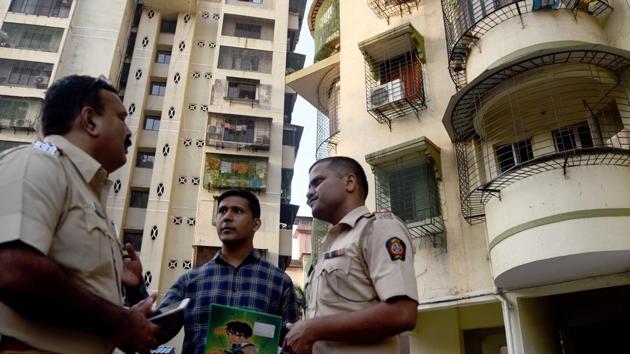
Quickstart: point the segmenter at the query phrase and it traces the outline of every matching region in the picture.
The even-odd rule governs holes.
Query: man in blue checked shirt
[[[206,343],[210,304],[218,304],[254,310],[282,316],[284,324],[298,321],[298,310],[292,281],[287,274],[262,258],[254,248],[253,241],[254,235],[261,225],[259,200],[250,191],[233,189],[221,194],[218,199],[218,209],[216,227],[219,238],[222,242],[222,248],[208,263],[180,277],[167,293],[159,307],[159,309],[188,297],[191,301],[185,312],[185,335],[182,354],[204,354],[204,348]]]

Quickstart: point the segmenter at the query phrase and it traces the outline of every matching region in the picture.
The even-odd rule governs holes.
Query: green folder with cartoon
[[[282,326],[282,317],[246,309],[237,308],[221,305],[211,304],[208,328],[208,333],[205,351],[206,354],[277,354],[278,350]]]

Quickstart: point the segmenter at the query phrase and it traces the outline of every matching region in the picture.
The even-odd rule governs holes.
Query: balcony
[[[253,190],[262,190],[266,189],[266,182],[268,167],[268,162],[266,158],[250,157],[208,153],[206,156],[203,185],[207,189],[220,189],[241,188]]]
[[[420,0],[368,0],[368,5],[376,15],[378,18],[385,19],[389,22],[389,18],[396,16],[403,16],[406,14],[411,14],[414,8],[417,10],[420,2]]]
[[[29,15],[52,17],[67,18],[69,14],[73,1],[71,0],[13,0],[9,8],[8,12],[21,13]]]
[[[6,59],[0,59],[0,85],[4,86],[19,87],[27,87],[41,89],[47,88],[53,68],[53,64],[26,61]]]
[[[41,99],[9,96],[0,96],[0,129],[5,129],[9,128],[15,130],[34,131],[35,122],[39,119],[41,109],[43,102]]]
[[[630,224],[630,190],[626,187],[630,176],[630,52],[599,45],[582,44],[577,46],[540,49],[533,48],[519,58],[508,60],[481,75],[451,98],[443,121],[455,146],[458,168],[462,213],[469,223],[486,222],[491,261],[496,285],[511,288],[569,280],[627,269],[630,246],[626,232]]]
[[[425,54],[423,37],[410,24],[406,23],[360,43],[359,48],[362,52],[365,62],[366,100],[368,113],[380,123],[387,123],[391,128],[391,122],[396,119],[405,117],[426,108],[426,102],[424,90],[422,67]]]
[[[304,64],[306,56],[307,55],[291,52],[287,52],[286,59],[286,75],[288,75],[304,68]]]
[[[314,38],[314,60],[319,61],[326,58],[339,50],[340,42],[339,0],[314,0],[311,7],[310,13],[309,28]]]
[[[577,20],[577,12],[583,12],[597,17],[605,15],[612,10],[608,0],[561,0],[557,1],[507,0],[493,0],[489,1],[471,0],[454,1],[450,0],[442,0],[442,5],[446,37],[447,52],[449,60],[449,72],[458,90],[465,86],[467,82],[466,71],[467,60],[471,50],[484,35],[500,24],[516,17],[520,17],[520,27],[523,23],[523,16],[527,13],[551,8],[571,12],[573,18]],[[550,32],[549,26],[533,26],[534,29],[544,28],[545,34]]]
[[[221,148],[232,148],[240,151],[242,149],[249,149],[253,151],[269,151],[270,145],[271,119],[231,115],[218,115],[212,114],[210,117],[210,124],[208,125],[206,145]]]

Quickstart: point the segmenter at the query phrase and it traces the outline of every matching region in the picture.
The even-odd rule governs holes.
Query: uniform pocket
[[[84,239],[83,262],[83,271],[87,273],[95,273],[102,272],[111,273],[111,240],[110,232],[105,219],[101,217],[91,208],[83,208],[86,234]]]
[[[348,277],[352,263],[352,259],[347,256],[340,256],[324,260],[321,271],[318,277],[319,288],[317,294],[322,302],[333,303],[344,301],[346,301],[344,293],[339,291],[340,286],[349,280]]]

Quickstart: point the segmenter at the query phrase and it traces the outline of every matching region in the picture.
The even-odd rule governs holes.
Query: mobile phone
[[[161,308],[154,313],[152,317],[149,318],[149,320],[154,321],[161,319],[165,317],[173,316],[185,310],[190,301],[190,298],[185,298],[179,302],[173,303],[165,307]]]

